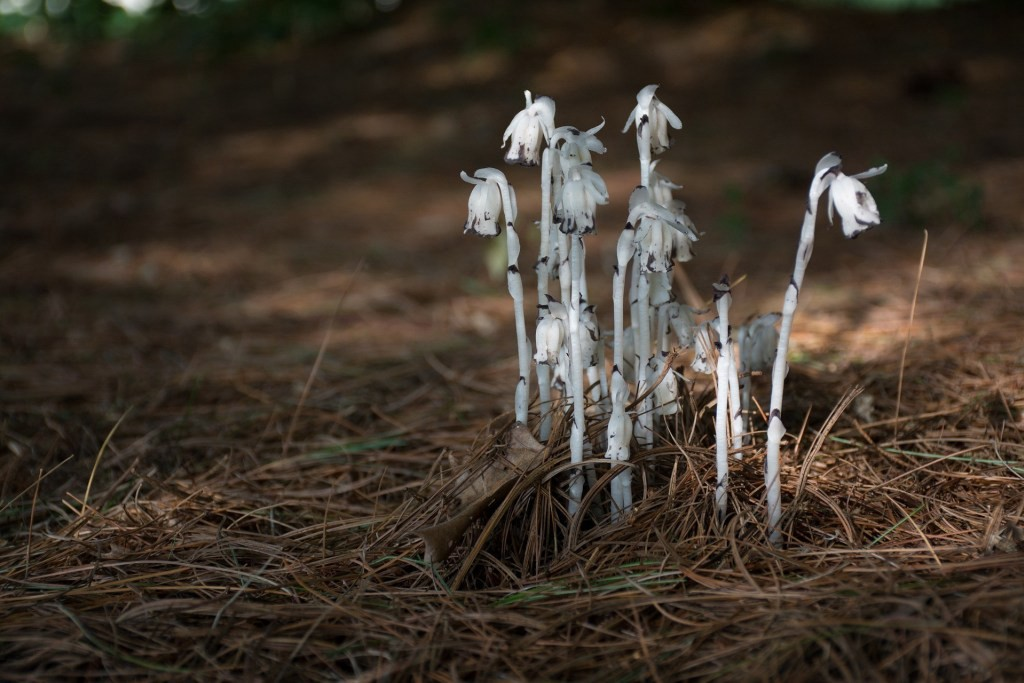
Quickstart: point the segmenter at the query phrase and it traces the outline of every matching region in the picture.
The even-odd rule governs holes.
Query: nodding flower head
[[[534,357],[535,361],[539,364],[551,365],[557,363],[563,352],[567,322],[565,307],[559,302],[549,295],[547,304],[539,306],[540,316],[537,323],[536,334],[537,350]]]
[[[460,175],[464,181],[474,185],[468,201],[468,217],[464,227],[464,233],[472,233],[480,236],[491,237],[497,236],[501,231],[499,217],[504,210],[506,214],[505,220],[514,224],[516,213],[516,202],[513,188],[509,185],[503,173],[493,168],[479,169],[471,176],[462,171]],[[511,207],[503,207],[501,192],[502,186],[507,187]]]
[[[883,165],[852,176],[848,176],[840,172],[830,185],[829,215],[830,223],[833,218],[833,209],[840,217],[844,234],[847,238],[854,238],[863,232],[880,224],[881,220],[875,200],[860,179],[871,177],[885,172],[887,165]]]
[[[748,371],[765,371],[771,369],[774,362],[779,335],[775,325],[782,317],[780,313],[775,312],[761,315],[740,328],[737,337],[740,341],[740,355],[741,363]]]
[[[559,154],[563,171],[576,165],[592,163],[592,153],[604,154],[606,149],[603,143],[595,136],[604,126],[606,121],[602,120],[600,124],[586,131],[581,131],[573,126],[565,126],[556,128],[550,140],[550,146],[559,148]]]
[[[621,132],[626,133],[631,124],[635,124],[639,141],[642,135],[644,125],[650,125],[650,135],[651,151],[655,154],[660,154],[671,146],[671,138],[668,132],[668,125],[675,129],[679,129],[683,126],[675,113],[654,95],[659,85],[648,85],[639,91],[637,95],[637,103]]]
[[[842,172],[842,158],[833,152],[826,155],[818,162],[809,193],[808,212],[812,205],[816,205],[821,195],[827,190],[829,191],[829,218],[831,223],[835,212],[839,214],[845,236],[852,239],[863,232],[880,224],[881,220],[875,201],[861,180],[883,174],[887,169],[887,165],[871,168],[866,171],[848,176]]]
[[[506,163],[527,166],[536,166],[540,160],[542,139],[550,141],[554,128],[555,103],[552,99],[543,96],[533,99],[530,91],[525,91],[526,107],[515,116],[504,132],[502,148],[511,140],[505,159]]]
[[[673,258],[677,255],[689,256],[689,242],[697,241],[698,237],[690,225],[683,222],[670,210],[651,201],[650,194],[646,188],[640,186],[634,190],[629,200],[630,210],[626,225],[635,227],[635,236],[641,255],[640,265],[642,270],[648,272],[663,272],[672,269]],[[675,232],[688,241],[685,245],[677,238]]]
[[[604,181],[589,164],[580,164],[566,170],[561,196],[556,212],[556,219],[559,223],[559,228],[563,233],[582,235],[593,233],[596,229],[596,205],[609,203],[609,194]]]
[[[666,176],[655,170],[660,160],[656,160],[651,163],[650,179],[649,182],[651,195],[656,203],[669,208],[673,198],[672,191],[682,189],[682,186],[671,181]]]

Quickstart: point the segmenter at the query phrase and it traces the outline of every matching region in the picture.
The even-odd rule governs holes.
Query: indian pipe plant
[[[753,444],[751,417],[751,375],[771,369],[772,386],[765,445],[766,524],[771,542],[781,542],[780,449],[784,431],[782,408],[787,353],[797,302],[812,249],[819,198],[828,190],[830,220],[838,213],[844,235],[851,238],[881,223],[876,204],[861,180],[885,172],[885,165],[849,177],[843,173],[840,156],[830,152],[819,161],[810,186],[795,264],[780,312],[759,316],[733,330],[729,320],[732,292],[728,274],[712,286],[715,320],[697,320],[706,313],[681,304],[673,292],[671,271],[692,258],[699,235],[682,202],[672,194],[682,188],[658,172],[656,157],[672,147],[669,129],[682,129],[680,118],[656,96],[657,84],[641,88],[623,131],[635,128],[641,180],[630,196],[625,226],[618,237],[612,273],[612,331],[602,330],[588,292],[584,237],[597,231],[596,208],[609,202],[607,186],[593,165],[593,155],[606,152],[597,135],[604,123],[589,129],[555,125],[555,101],[525,92],[525,107],[515,115],[502,137],[506,163],[540,168],[539,251],[535,264],[537,317],[533,333],[537,352],[532,353],[526,322],[515,192],[501,171],[486,167],[461,177],[472,186],[464,232],[487,237],[499,236],[504,226],[507,243],[507,286],[513,301],[519,365],[514,401],[517,429],[530,429],[531,364],[539,383],[536,432],[543,443],[551,438],[554,412],[563,410],[569,425],[570,472],[565,484],[567,514],[580,515],[585,487],[598,481],[594,472],[583,469],[584,453],[602,454],[617,471],[609,480],[608,513],[613,520],[628,515],[633,505],[631,452],[653,447],[661,423],[654,418],[677,413],[683,372],[675,361],[683,350],[692,349],[692,370],[715,376],[716,508],[719,520],[726,518],[729,464]],[[611,358],[606,360],[606,344],[610,336]]]

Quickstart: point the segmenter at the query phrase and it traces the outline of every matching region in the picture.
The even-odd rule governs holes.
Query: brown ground
[[[1011,1],[916,14],[812,13],[781,4],[751,4],[665,15],[604,10],[544,15],[540,8],[498,4],[490,17],[464,15],[445,2],[410,3],[375,29],[326,45],[283,48],[217,61],[152,60],[115,47],[82,51],[0,45],[0,578],[0,652],[5,678],[523,680],[770,680],[1012,680],[1024,676],[1023,464],[1024,210],[1024,64],[1018,44],[1024,17]],[[822,222],[798,316],[786,408],[793,438],[786,448],[787,544],[777,551],[763,543],[759,452],[736,470],[732,521],[722,530],[712,523],[713,457],[702,389],[662,446],[644,455],[643,502],[630,520],[565,528],[551,480],[535,481],[446,565],[430,569],[407,531],[445,514],[432,492],[449,453],[486,452],[508,417],[515,366],[510,305],[502,287],[485,274],[484,243],[461,235],[468,189],[457,172],[501,164],[500,136],[528,88],[557,99],[559,123],[591,127],[605,116],[607,155],[594,162],[614,194],[587,254],[598,301],[606,290],[613,243],[636,175],[633,137],[619,134],[638,89],[649,82],[685,122],[660,168],[679,183],[703,238],[686,274],[702,297],[722,272],[747,278],[736,290],[737,315],[778,308],[792,262],[807,183],[817,158],[835,148],[853,172],[885,160],[890,173],[870,182],[887,224],[851,243]],[[536,217],[535,172],[514,168],[523,227]],[[929,239],[896,415],[901,362],[925,228]],[[854,385],[865,395],[831,426],[828,415]]]

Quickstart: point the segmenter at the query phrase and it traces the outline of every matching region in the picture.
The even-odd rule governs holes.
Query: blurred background
[[[530,254],[539,198],[537,170],[503,166],[500,136],[530,90],[557,101],[556,124],[589,128],[603,121],[607,154],[594,161],[613,194],[587,253],[597,299],[608,290],[614,243],[638,175],[634,136],[620,133],[640,88],[650,83],[685,124],[658,168],[676,182],[703,237],[684,276],[702,297],[722,273],[747,277],[735,294],[738,317],[778,308],[792,265],[808,184],[817,159],[835,149],[852,173],[886,161],[890,172],[869,182],[885,225],[851,243],[822,219],[794,350],[823,363],[887,357],[901,347],[925,228],[931,235],[918,321],[921,338],[937,343],[999,334],[1000,321],[1021,314],[1024,165],[1023,6],[1019,1],[861,0],[638,2],[457,2],[453,0],[0,0],[0,388],[6,441],[15,452],[85,450],[130,406],[182,428],[181,406],[209,411],[241,397],[263,410],[299,396],[328,326],[326,380],[366,375],[365,387],[387,379],[380,366],[408,361],[439,371],[493,370],[498,383],[515,371],[510,307],[503,283],[487,274],[488,243],[461,235],[469,189],[457,174],[487,166],[503,167],[520,195],[520,228]],[[459,410],[493,414],[494,406],[463,406]],[[242,408],[223,419],[242,421]]]

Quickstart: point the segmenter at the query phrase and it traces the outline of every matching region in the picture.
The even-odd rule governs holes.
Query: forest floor
[[[325,44],[284,46],[215,59],[144,55],[123,44],[86,48],[0,44],[0,619],[4,680],[172,679],[209,680],[1020,680],[1024,675],[1024,142],[1024,59],[1018,45],[1024,14],[1014,3],[976,2],[938,11],[895,14],[811,11],[787,4],[705,3],[691,12],[630,14],[622,7],[546,17],[540,7],[500,3],[459,13],[442,1],[405,4],[370,28]],[[634,136],[618,133],[648,82],[684,122],[658,169],[676,181],[702,236],[695,257],[676,278],[698,300],[724,272],[734,279],[735,320],[782,307],[814,163],[828,151],[840,151],[850,173],[887,161],[889,173],[868,181],[884,225],[849,242],[822,215],[790,351],[783,467],[784,541],[778,548],[765,542],[762,437],[733,468],[729,520],[714,521],[713,391],[680,362],[689,384],[680,414],[662,423],[655,448],[634,454],[635,511],[610,522],[596,490],[591,511],[571,521],[563,513],[567,440],[557,431],[536,474],[526,476],[443,563],[427,564],[416,530],[452,515],[454,474],[505,453],[516,369],[512,308],[503,283],[488,276],[488,243],[462,234],[469,189],[458,171],[500,166],[517,188],[526,259],[539,203],[536,169],[504,167],[499,143],[527,88],[557,100],[557,123],[589,128],[604,119],[607,154],[594,161],[613,195],[587,248],[593,301],[607,300],[615,243],[637,175]]]

